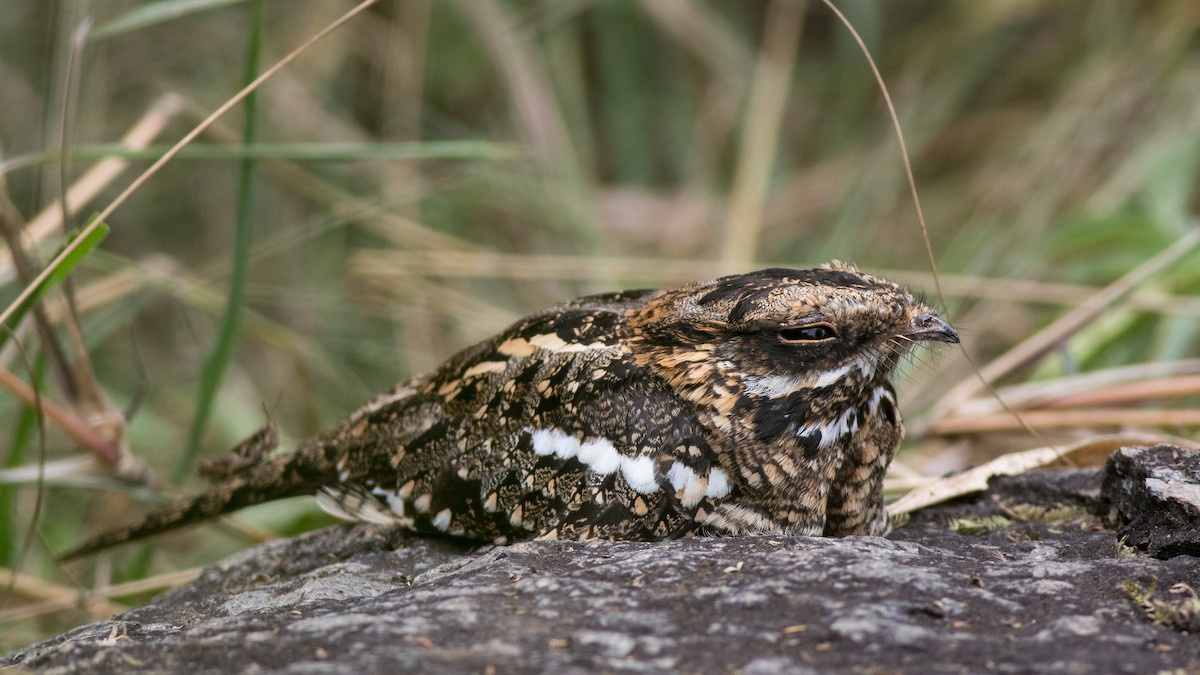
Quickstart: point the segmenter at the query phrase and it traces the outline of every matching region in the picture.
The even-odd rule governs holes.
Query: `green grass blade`
[[[13,434],[8,456],[4,464],[5,468],[15,468],[22,465],[26,458],[26,450],[35,439],[37,431],[37,418],[35,409],[31,406],[22,406]],[[6,532],[14,533],[19,531],[18,512],[16,508],[16,500],[20,486],[0,484],[0,527]],[[12,536],[0,537],[0,565],[10,568],[16,568],[18,550],[16,538]],[[33,377],[35,384],[42,381],[46,368],[45,355],[39,355]]]
[[[246,156],[241,161],[232,269],[229,296],[216,342],[206,360],[201,375],[201,386],[186,448],[172,475],[172,482],[178,485],[185,479],[194,464],[213,404],[225,372],[231,360],[238,333],[244,300],[247,271],[253,239],[253,184],[254,158]],[[256,78],[261,48],[263,28],[264,0],[256,0],[254,17],[247,54],[244,82],[248,84]],[[257,92],[252,92],[245,98],[245,125],[243,135],[243,146],[253,146],[256,135]]]
[[[160,0],[160,1],[142,5],[98,27],[90,36],[93,40],[104,39],[187,16],[196,13],[216,9],[247,1],[245,0]]]
[[[51,290],[66,279],[70,274],[99,244],[108,235],[109,229],[104,223],[91,223],[76,235],[72,235],[54,255],[52,261],[16,301],[8,307],[0,317],[0,323],[6,324],[11,330],[0,332],[0,349],[4,346],[27,312],[39,302]]]
[[[504,161],[520,158],[515,144],[473,140],[458,141],[384,142],[316,142],[235,144],[193,143],[180,151],[176,159],[209,160],[226,160],[257,159],[323,162],[344,161],[465,160]],[[69,156],[76,160],[96,160],[111,157],[133,160],[151,160],[159,158],[170,148],[166,145],[152,145],[135,150],[116,143],[98,143],[73,146]],[[15,156],[0,163],[0,176],[16,170],[49,164],[60,160],[57,151]]]
[[[306,161],[403,160],[511,160],[520,157],[514,144],[469,140],[462,141],[380,142],[363,143],[355,142],[336,142],[258,143],[246,145],[193,144],[179,154],[179,158],[204,159],[269,159]],[[152,147],[132,155],[144,159],[157,157],[166,150],[165,146]],[[112,152],[98,156],[121,155],[119,146],[110,146]]]

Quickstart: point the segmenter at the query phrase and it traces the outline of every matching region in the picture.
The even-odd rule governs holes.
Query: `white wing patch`
[[[729,494],[731,487],[726,473],[718,467],[713,467],[710,471],[704,496],[711,498],[721,498]]]
[[[667,473],[667,479],[671,484],[684,507],[691,507],[698,503],[703,497],[707,487],[707,482],[703,480],[689,467],[677,461],[671,465]]]
[[[604,438],[596,438],[587,440],[579,446],[578,459],[600,475],[608,475],[618,470],[622,463],[622,459],[612,442]]]
[[[416,498],[413,502],[414,509],[419,513],[424,513],[428,512],[432,501],[432,494],[426,493]]]
[[[399,494],[395,492],[385,491],[380,491],[387,502],[392,512],[401,517],[405,517],[405,503],[403,497]]]
[[[623,457],[621,461],[621,474],[632,489],[643,494],[648,494],[657,490],[659,486],[655,477],[654,464],[650,457],[643,456],[637,457]]]
[[[579,439],[558,429],[534,430],[526,427],[525,431],[530,432],[533,451],[540,456],[554,455],[565,460],[576,456],[580,450],[581,444]]]
[[[647,456],[630,456],[622,455],[611,440],[601,437],[594,437],[581,441],[575,436],[557,428],[539,429],[525,428],[526,432],[530,434],[532,449],[539,456],[555,456],[563,460],[576,458],[594,472],[602,476],[610,475],[618,471],[633,490],[642,494],[654,493],[660,486],[655,474],[654,460]]]
[[[444,532],[448,530],[451,522],[451,513],[450,509],[446,508],[438,512],[438,513],[431,521],[432,525],[439,530]]]
[[[533,451],[540,456],[553,455],[565,460],[575,458],[600,475],[610,475],[623,466],[624,459],[610,440],[602,437],[590,438],[582,442],[575,436],[558,429],[546,429],[536,430],[526,427],[525,432],[530,433]]]
[[[667,473],[667,479],[675,490],[683,507],[688,508],[697,505],[704,497],[718,499],[728,495],[731,489],[727,474],[718,467],[712,467],[709,471],[707,477],[701,477],[694,470],[680,462],[676,461],[671,466]]]

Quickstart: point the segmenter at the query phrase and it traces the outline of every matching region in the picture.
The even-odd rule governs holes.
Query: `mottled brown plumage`
[[[918,341],[957,342],[957,335],[936,313],[896,285],[837,262],[814,270],[770,269],[662,291],[638,291],[586,297],[528,317],[493,338],[458,353],[432,373],[404,383],[361,407],[328,434],[301,442],[289,452],[267,456],[276,439],[265,429],[209,471],[222,481],[198,496],[153,513],[141,522],[100,537],[66,554],[70,558],[272,499],[316,492],[323,508],[346,518],[501,543],[530,538],[664,539],[694,533],[729,535],[751,533],[830,535],[883,534],[889,529],[881,488],[882,477],[902,438],[903,426],[888,377],[899,359]]]

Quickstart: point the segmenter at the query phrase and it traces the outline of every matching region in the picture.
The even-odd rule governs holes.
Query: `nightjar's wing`
[[[462,352],[429,377],[398,388],[356,412],[335,433],[342,458],[338,465],[340,482],[325,489],[319,499],[326,510],[351,519],[399,524],[414,529],[500,542],[528,537],[662,539],[693,530],[698,513],[732,491],[728,478],[716,464],[703,429],[691,409],[666,384],[636,364],[624,345],[626,309],[644,302],[649,292],[589,297],[528,318],[493,339]]]

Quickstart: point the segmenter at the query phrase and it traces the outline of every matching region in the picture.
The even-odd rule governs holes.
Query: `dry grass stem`
[[[1094,437],[1063,447],[1043,447],[1006,454],[982,465],[945,478],[935,480],[913,490],[888,506],[889,515],[894,516],[912,512],[963,495],[985,490],[990,477],[998,475],[1016,475],[1036,468],[1060,465],[1066,460],[1075,466],[1100,466],[1112,452],[1122,447],[1133,445],[1153,445],[1161,443],[1172,443],[1187,447],[1198,448],[1200,444],[1180,438],[1151,434],[1114,434]]]
[[[1200,375],[1167,378],[1153,381],[1135,382],[1105,387],[1097,387],[1089,391],[1081,391],[1071,395],[1049,400],[1044,403],[1044,407],[1055,408],[1093,406],[1147,402],[1152,400],[1200,394]]]
[[[131,582],[105,586],[85,591],[81,591],[47,583],[31,576],[0,568],[0,582],[7,583],[15,579],[14,589],[17,597],[25,597],[36,601],[0,611],[0,623],[27,620],[51,613],[67,610],[83,610],[94,619],[102,619],[124,611],[129,608],[108,599],[174,588],[195,580],[201,573],[201,568],[192,568],[158,575]]]
[[[1066,401],[1073,401],[1097,391],[1108,392],[1103,400],[1114,402],[1135,402],[1157,397],[1181,396],[1191,392],[1191,377],[1200,373],[1200,358],[1178,361],[1148,363],[1112,368],[1006,387],[1001,390],[1005,400],[1018,409],[1031,409],[1066,406]],[[980,397],[963,403],[956,408],[955,417],[967,418],[999,412],[1000,408],[993,399]],[[1174,383],[1181,377],[1183,384]],[[1125,396],[1121,392],[1133,392]]]
[[[136,191],[184,148],[222,116],[243,101],[249,94],[257,89],[268,79],[315,44],[379,0],[364,0],[279,60],[226,101],[170,148],[135,180],[103,210],[96,216],[96,222],[102,222],[107,218]]]
[[[568,131],[553,95],[547,86],[549,79],[524,42],[518,39],[521,35],[495,0],[456,0],[455,5],[470,22],[480,36],[503,80],[510,104],[518,119],[518,124],[531,160],[548,176],[571,176],[578,165]]]
[[[368,200],[318,177],[308,170],[295,164],[283,161],[264,159],[257,162],[260,171],[274,179],[282,188],[324,207],[334,217],[357,224],[400,247],[452,252],[480,250],[478,245],[440,231],[408,215],[398,213],[387,205]],[[238,133],[218,121],[206,130],[206,135],[224,143],[237,143]],[[411,194],[406,197],[407,202],[417,202],[421,194]]]
[[[12,599],[23,604],[0,611],[0,624],[14,621],[27,620],[47,613],[69,609],[83,610],[94,619],[104,618],[126,610],[126,606],[109,601],[104,595],[91,592],[85,592],[51,583],[30,575],[8,569],[0,568],[0,586],[7,587],[11,584],[13,590]]]
[[[176,94],[165,94],[152,104],[146,112],[125,134],[120,141],[121,147],[132,150],[143,149],[156,139],[182,109],[182,99]],[[66,206],[71,213],[77,213],[93,200],[128,168],[129,161],[118,157],[109,157],[97,162],[75,181],[67,191]],[[23,239],[26,246],[34,247],[61,230],[63,206],[57,199],[29,221],[23,232]],[[0,283],[13,279],[14,272],[10,254],[6,251],[0,261]],[[9,169],[0,164],[0,175]]]
[[[729,29],[715,11],[705,5],[684,0],[641,0],[641,6],[662,30],[670,34],[693,57],[705,63],[708,69],[717,75],[721,82],[720,89],[737,94],[745,90],[747,79],[744,75],[752,70],[754,55],[742,41],[740,36]]]
[[[1157,427],[1177,428],[1182,427],[1200,427],[1200,409],[1153,409],[1093,408],[1085,410],[1029,410],[1021,412],[1021,416],[1030,427],[1041,429],[1106,429],[1128,427],[1152,428]],[[941,418],[932,423],[930,430],[933,434],[949,435],[1003,431],[1024,428],[1011,414],[998,413],[966,418]]]
[[[1014,370],[1035,362],[1063,341],[1094,320],[1135,288],[1151,279],[1182,258],[1193,252],[1200,243],[1200,227],[1186,233],[1164,250],[1068,313],[1020,343],[981,369],[980,376],[987,382],[994,382]],[[946,393],[933,408],[932,417],[936,420],[951,413],[958,404],[977,394],[984,384],[972,377],[964,380]]]
[[[720,260],[624,257],[518,254],[468,248],[469,244],[456,241],[453,250],[432,247],[427,250],[403,250],[363,251],[360,259],[374,259],[371,266],[387,272],[436,278],[593,281],[612,279],[632,279],[643,283],[668,284],[747,271],[752,264]],[[943,274],[941,278],[947,297],[997,300],[1012,303],[1073,306],[1103,289],[1070,284]],[[346,215],[398,245],[406,247],[414,245],[413,237],[420,237],[422,225],[359,203],[365,211]],[[1132,309],[1171,315],[1200,317],[1200,300],[1151,291],[1134,291],[1125,304]],[[873,271],[884,277],[918,287],[928,284],[929,274],[883,269]],[[754,264],[766,266],[772,263],[760,261]]]
[[[747,104],[747,117],[737,160],[730,199],[730,207],[721,248],[722,260],[729,264],[748,264],[756,259],[763,222],[763,214],[781,131],[781,124],[789,97],[790,84],[805,11],[805,4],[791,0],[774,0],[769,4],[764,29],[764,39],[751,84]]]
[[[33,388],[8,370],[0,369],[0,385],[12,392],[27,405],[34,406],[39,404],[49,420],[53,421],[79,443],[87,447],[107,462],[116,464],[122,456],[119,448],[95,430],[90,422],[81,419],[72,412],[48,399],[44,392],[39,398]]]

